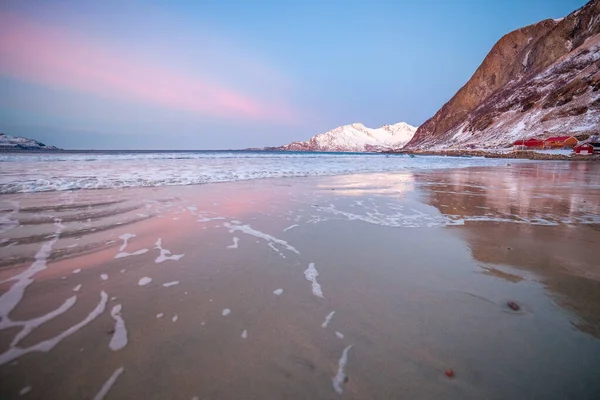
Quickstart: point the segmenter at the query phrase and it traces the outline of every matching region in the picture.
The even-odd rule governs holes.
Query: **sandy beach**
[[[600,399],[600,163],[526,162],[491,167],[268,179],[200,185],[8,194],[0,196],[2,227],[0,242],[0,399],[401,399]]]

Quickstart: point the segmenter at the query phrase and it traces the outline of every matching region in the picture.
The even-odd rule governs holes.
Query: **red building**
[[[567,147],[572,147],[577,145],[578,141],[575,137],[571,136],[556,136],[554,137],[550,137],[544,140],[544,147],[558,148]]]
[[[525,140],[519,140],[515,141],[513,145],[516,146],[523,146],[529,148],[543,148],[544,144],[544,141],[538,139],[532,138]]]
[[[591,155],[594,151],[594,146],[588,143],[584,143],[579,145],[574,148],[575,153],[585,155]]]

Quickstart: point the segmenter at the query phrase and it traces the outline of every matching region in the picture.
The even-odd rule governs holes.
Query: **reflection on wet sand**
[[[573,325],[600,338],[600,255],[598,245],[600,241],[600,228],[597,219],[600,214],[600,170],[596,164],[583,163],[549,164],[520,164],[508,172],[491,169],[475,169],[455,170],[445,173],[420,176],[427,203],[436,207],[443,213],[467,221],[464,226],[454,228],[466,240],[474,259],[481,262],[485,273],[513,282],[518,282],[523,279],[518,272],[503,271],[502,267],[510,266],[535,275],[535,279],[541,280],[560,303],[577,314]],[[494,222],[495,218],[508,218],[518,222],[532,220],[533,224]],[[468,223],[483,216],[488,220]]]
[[[505,225],[482,223],[458,228],[470,247],[474,258],[486,265],[506,265],[533,273],[544,283],[560,304],[566,306],[578,315],[579,319],[572,320],[575,326],[600,338],[600,272],[598,256],[598,243],[600,243],[600,230],[596,227],[580,226],[575,229],[537,226]]]
[[[478,168],[451,170],[447,173],[415,174],[417,180],[427,191],[427,203],[435,206],[445,215],[451,218],[469,221],[484,220],[509,221],[551,225],[561,223],[600,223],[600,203],[596,198],[600,184],[600,169],[596,163],[526,163],[492,169]]]
[[[600,240],[596,224],[600,184],[595,170],[565,170],[564,165],[547,163],[429,173],[372,174],[317,178],[296,178],[182,187],[44,193],[1,196],[0,269],[0,397],[42,399],[98,398],[191,399],[195,398],[380,399],[399,398],[489,399],[516,398],[599,398],[600,340],[596,339],[600,310],[598,271],[594,269],[594,247]]]
[[[336,195],[354,196],[365,196],[384,195],[392,198],[401,197],[415,190],[414,177],[412,173],[373,173],[366,175],[348,175],[332,176],[317,186],[323,190],[332,190],[336,191]]]

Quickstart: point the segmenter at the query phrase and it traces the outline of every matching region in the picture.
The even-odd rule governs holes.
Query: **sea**
[[[434,156],[410,156],[405,154],[300,152],[228,150],[224,151],[83,151],[40,153],[0,153],[0,194],[114,188],[190,185],[272,178],[323,176],[376,172],[422,171],[426,170],[483,166],[505,165],[507,160],[479,158]]]

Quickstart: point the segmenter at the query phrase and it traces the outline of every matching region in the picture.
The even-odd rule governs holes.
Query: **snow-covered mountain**
[[[0,150],[57,150],[59,149],[53,146],[48,146],[40,142],[31,139],[20,137],[14,137],[0,132]]]
[[[417,128],[402,122],[392,125],[384,125],[383,127],[375,129],[366,127],[360,123],[355,123],[338,127],[330,131],[315,136],[306,141],[298,142],[294,142],[274,149],[278,150],[291,151],[308,151],[355,152],[389,150],[391,149],[398,150],[411,140]]]
[[[507,34],[498,41],[469,81],[431,118],[421,125],[406,149],[490,148],[511,146],[517,139],[542,138],[559,135],[573,135],[581,138],[600,133],[600,0],[593,0],[564,18],[555,20],[549,19],[517,30]]]

